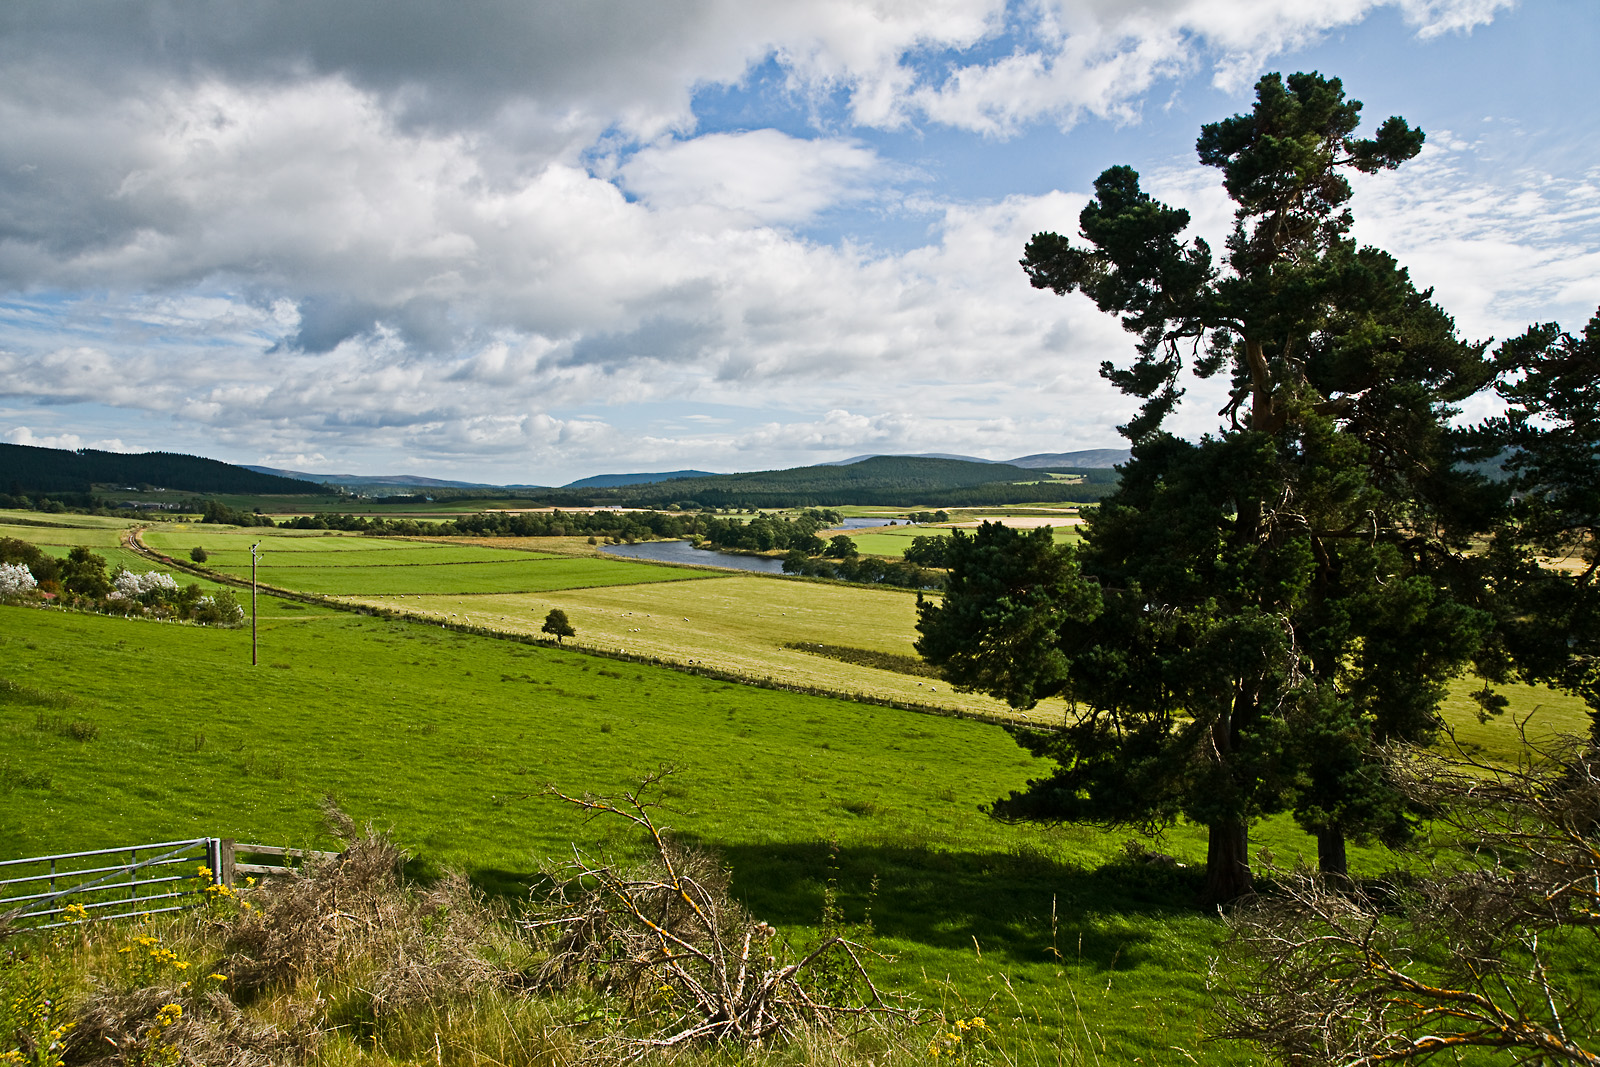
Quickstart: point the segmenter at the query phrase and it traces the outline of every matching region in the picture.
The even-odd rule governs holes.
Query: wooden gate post
[[[218,841],[218,860],[216,872],[216,877],[219,884],[231,887],[235,884],[235,839],[223,838]]]

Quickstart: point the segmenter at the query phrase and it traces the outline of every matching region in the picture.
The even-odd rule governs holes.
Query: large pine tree
[[[1385,740],[1430,738],[1446,681],[1480,652],[1493,619],[1478,607],[1467,538],[1487,525],[1500,495],[1460,464],[1462,441],[1448,426],[1457,403],[1488,385],[1494,373],[1483,347],[1459,340],[1452,321],[1388,254],[1352,241],[1348,172],[1393,169],[1420,151],[1423,133],[1392,117],[1369,138],[1356,138],[1361,104],[1346,99],[1339,80],[1301,74],[1261,78],[1253,111],[1203,127],[1197,149],[1236,203],[1235,226],[1221,257],[1187,231],[1189,213],[1153,200],[1126,166],[1105,170],[1079,219],[1081,242],[1042,232],[1028,244],[1023,265],[1035,287],[1086,295],[1140,338],[1131,366],[1102,365],[1102,375],[1143,405],[1123,431],[1134,446],[1119,487],[1088,520],[1075,553],[993,527],[953,542],[948,596],[922,610],[919,648],[960,686],[992,692],[1022,707],[1054,693],[1073,699],[1077,713],[1060,733],[1019,733],[1019,742],[1057,767],[993,807],[999,816],[1160,824],[1182,815],[1209,827],[1208,898],[1229,900],[1251,889],[1247,829],[1253,818],[1290,809],[1317,838],[1323,868],[1342,873],[1346,836],[1403,836],[1409,817],[1374,753]],[[1233,389],[1216,433],[1191,444],[1162,430],[1181,400],[1185,369],[1203,377],[1227,372]]]

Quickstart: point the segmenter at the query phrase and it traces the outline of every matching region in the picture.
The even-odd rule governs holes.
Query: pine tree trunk
[[[1317,830],[1319,869],[1322,874],[1341,881],[1347,880],[1348,870],[1345,835],[1341,825],[1335,825]]]
[[[1209,836],[1204,904],[1228,903],[1253,892],[1253,881],[1249,863],[1247,824],[1241,820],[1228,820],[1209,827]]]

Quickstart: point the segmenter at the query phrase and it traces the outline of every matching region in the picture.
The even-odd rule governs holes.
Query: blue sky
[[[0,439],[53,446],[178,451],[304,470],[554,484],[605,471],[781,468],[871,452],[951,452],[994,458],[1115,445],[1131,406],[1095,375],[1100,360],[1127,356],[1129,338],[1085,301],[1031,290],[1016,263],[1028,235],[1047,228],[1070,233],[1095,175],[1111,164],[1133,164],[1157,196],[1192,209],[1196,231],[1215,238],[1228,228],[1228,203],[1192,154],[1199,125],[1247,108],[1260,73],[1313,69],[1340,77],[1373,122],[1399,113],[1430,135],[1424,154],[1397,173],[1358,182],[1356,236],[1393,252],[1474,338],[1505,337],[1538,320],[1579,328],[1600,304],[1599,8],[1590,0],[1229,0],[930,0],[916,5],[852,0],[595,0],[582,4],[487,0],[468,8],[431,2],[161,0],[119,5],[19,0],[0,11]],[[1194,436],[1215,426],[1215,383],[1197,383],[1174,426]]]

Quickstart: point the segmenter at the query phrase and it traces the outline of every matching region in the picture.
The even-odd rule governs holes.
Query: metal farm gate
[[[182,898],[195,897],[205,884],[197,879],[199,866],[215,872],[221,864],[221,838],[200,838],[0,861],[0,912],[0,924],[43,929],[69,924],[75,915],[96,918],[144,916],[179,910],[193,903]]]
[[[86,919],[138,917],[182,910],[200,903],[205,887],[213,882],[231,886],[237,874],[267,875],[283,873],[290,859],[337,858],[337,853],[238,843],[231,839],[207,837],[0,861],[0,933],[7,929],[50,929]],[[237,855],[282,857],[284,865],[237,862]],[[202,866],[210,872],[210,878],[200,875]]]

